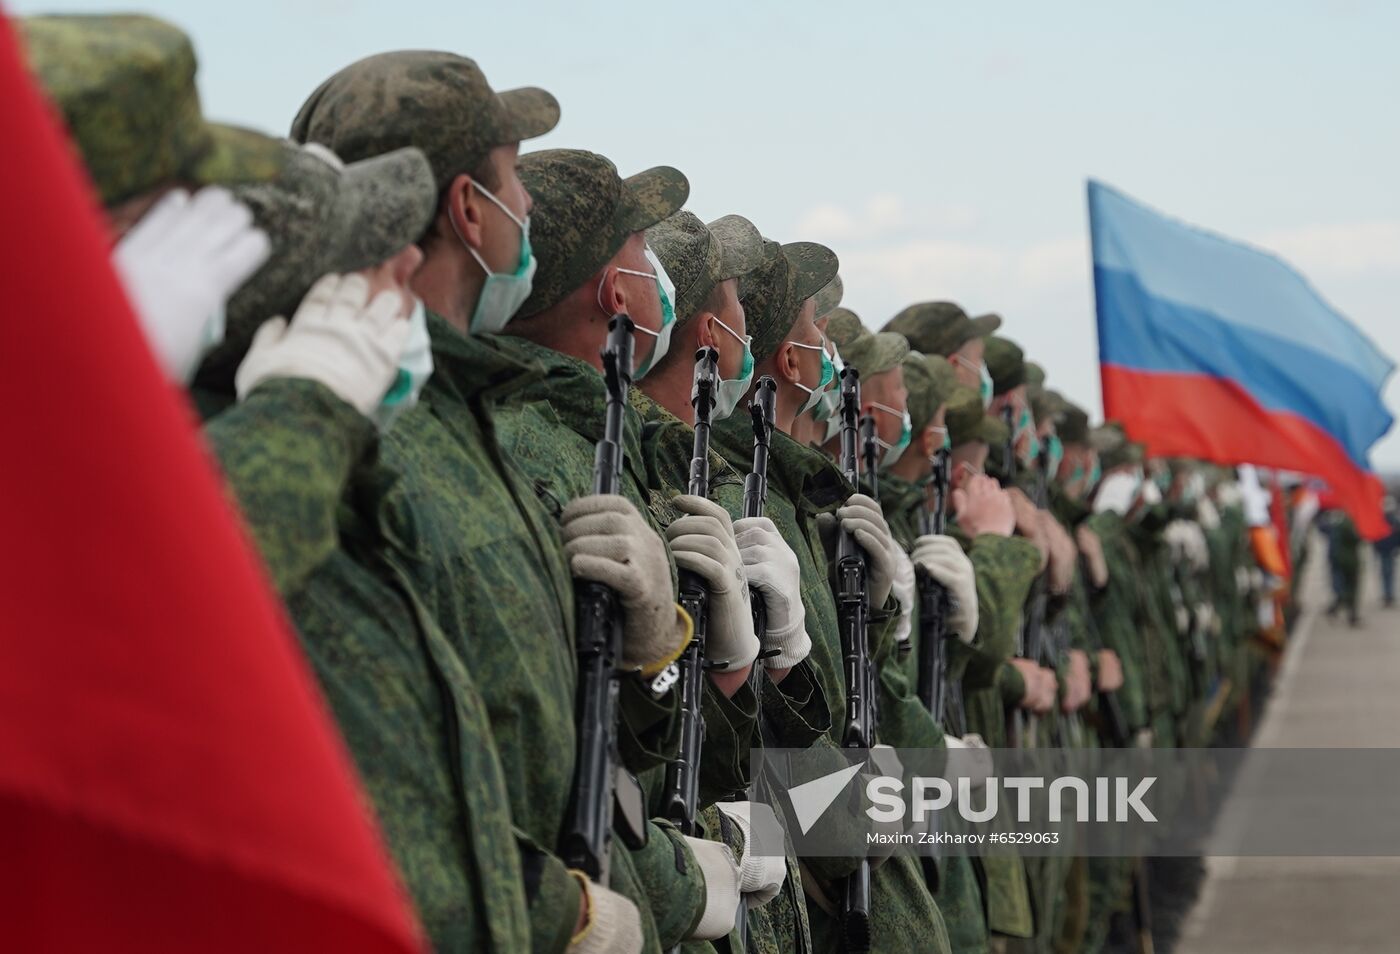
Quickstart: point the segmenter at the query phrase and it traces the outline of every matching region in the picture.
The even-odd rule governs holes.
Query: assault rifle
[[[867,629],[869,611],[865,559],[853,535],[841,529],[837,538],[835,574],[838,628],[843,659],[846,705],[841,744],[846,748],[871,749],[875,742],[873,679]],[[841,899],[841,918],[846,951],[861,954],[870,950],[870,924],[872,874],[869,858],[862,857],[856,871],[845,879]],[[858,370],[849,364],[841,372],[840,468],[852,487],[859,487],[860,459],[858,436],[860,409],[860,385]]]
[[[665,815],[685,835],[694,836],[699,786],[699,766],[705,731],[702,709],[702,699],[708,619],[708,591],[704,580],[692,571],[680,570],[679,575],[679,603],[693,621],[693,637],[679,658],[681,700],[679,749],[676,758],[667,764],[664,783]],[[718,350],[703,346],[696,353],[691,402],[694,413],[694,439],[687,493],[707,498],[709,489],[709,457],[711,420],[718,380]]]
[[[944,725],[950,702],[952,706],[952,731],[958,735],[965,734],[965,713],[962,702],[961,685],[948,682],[948,671],[946,623],[952,607],[947,590],[919,566],[916,570],[920,612],[919,617],[920,636],[918,668],[918,696],[937,724]],[[946,527],[946,501],[950,477],[950,453],[947,448],[940,448],[934,455],[928,505],[920,514],[920,535],[943,534]]]
[[[597,883],[608,885],[611,838],[615,824],[626,845],[636,850],[646,841],[645,808],[639,784],[621,765],[618,753],[617,721],[624,614],[618,594],[604,584],[580,580],[576,584],[576,648],[578,679],[575,703],[577,754],[570,799],[560,840],[560,858],[569,867],[581,870]],[[596,494],[617,494],[625,458],[623,445],[624,417],[632,377],[634,324],[628,316],[613,315],[602,356],[606,395],[604,434],[596,446],[593,489]]]

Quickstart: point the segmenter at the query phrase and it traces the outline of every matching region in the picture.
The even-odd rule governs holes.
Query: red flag
[[[0,497],[0,949],[12,951],[324,951],[402,954],[423,946],[347,758],[275,599],[198,442],[185,404],[163,380],[108,264],[108,249],[95,201],[52,114],[25,74],[9,22],[0,15],[0,140],[5,143],[5,175],[0,181],[0,259],[6,263],[0,336],[0,410],[4,423]]]

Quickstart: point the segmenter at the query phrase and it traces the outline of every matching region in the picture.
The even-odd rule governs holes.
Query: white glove
[[[914,565],[909,556],[901,551],[896,551],[896,572],[892,587],[892,591],[898,605],[899,613],[894,633],[897,647],[908,643],[912,628],[912,614],[916,604],[915,585],[916,587]]]
[[[795,553],[782,537],[768,517],[740,518],[734,522],[735,537],[749,585],[758,591],[767,613],[767,628],[762,637],[763,651],[778,650],[776,655],[764,657],[765,668],[788,669],[800,663],[810,653],[811,641],[805,630],[805,611],[801,593],[800,566]]]
[[[641,954],[644,939],[639,912],[629,899],[599,884],[580,879],[587,894],[588,914],[586,926],[570,943],[566,950],[567,954]]]
[[[687,938],[693,940],[714,940],[725,936],[735,928],[740,898],[740,869],[729,847],[721,843],[691,837],[683,836],[699,867],[705,882],[705,906],[699,922]]]
[[[743,834],[745,845],[739,864],[740,876],[740,889],[749,908],[759,907],[776,897],[780,891],[787,874],[783,829],[773,809],[766,803],[736,802],[718,802],[715,807],[731,819]]]
[[[192,197],[184,190],[171,190],[116,244],[112,259],[150,345],[169,378],[183,385],[190,379],[206,351],[223,339],[223,308],[230,297],[268,258],[272,247],[266,233],[254,226],[252,213],[225,189],[207,186]]]
[[[410,331],[410,323],[400,317],[404,297],[397,290],[382,291],[369,301],[369,283],[363,275],[326,275],[317,281],[300,304],[290,324],[282,317],[271,318],[259,328],[234,380],[240,401],[264,381],[273,378],[299,378],[320,382],[366,417],[371,415],[395,380],[398,364]]]
[[[957,634],[962,642],[969,644],[973,641],[979,624],[979,612],[974,567],[955,539],[945,535],[924,535],[916,540],[911,559],[946,588],[951,598],[952,608],[947,624],[949,630]]]
[[[992,753],[980,735],[975,733],[970,733],[960,738],[950,734],[944,737],[950,753],[947,775],[968,778],[971,792],[984,788],[987,779],[992,774],[994,763]],[[958,785],[954,784],[954,802],[957,797]]]
[[[677,566],[695,573],[705,581],[708,591],[708,628],[706,634],[706,655],[711,661],[728,663],[727,670],[734,673],[751,664],[758,655],[760,642],[754,633],[748,586],[730,517],[724,509],[710,500],[692,495],[679,495],[671,503],[685,514],[666,528],[666,536]]]
[[[646,677],[659,673],[677,657],[691,634],[674,600],[665,544],[628,499],[617,495],[592,495],[573,500],[565,506],[561,519],[561,531],[572,576],[611,587],[620,599],[625,613],[623,658],[619,663],[624,670],[640,669]]]
[[[857,493],[850,496],[847,502],[835,512],[843,531],[851,533],[865,552],[867,559],[867,588],[871,607],[879,607],[885,603],[891,591],[897,570],[895,553],[899,551],[878,503],[867,495]]]

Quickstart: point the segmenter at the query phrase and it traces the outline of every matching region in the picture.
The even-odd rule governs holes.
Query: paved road
[[[1400,858],[1209,858],[1208,876],[1177,950],[1183,954],[1344,954],[1400,951]],[[1306,587],[1308,611],[1300,622],[1277,689],[1256,736],[1255,745],[1271,747],[1400,747],[1400,610],[1381,610],[1375,578],[1368,573],[1363,590],[1363,626],[1356,630],[1319,612],[1329,600],[1324,577],[1325,553],[1315,550]]]

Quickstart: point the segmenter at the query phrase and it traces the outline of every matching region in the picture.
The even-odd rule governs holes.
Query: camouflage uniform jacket
[[[827,558],[817,525],[817,515],[832,513],[853,491],[829,458],[775,430],[770,446],[767,514],[799,560],[807,632],[813,643],[810,657],[830,709],[833,729],[814,744],[832,751],[834,767],[844,767],[833,735],[844,720],[845,690],[835,601],[828,573]],[[895,855],[874,871],[872,904],[872,949],[884,952],[936,952],[950,950],[942,917],[927,890],[917,858]],[[838,951],[841,941],[839,924],[829,908],[830,882],[854,871],[853,859],[808,858],[806,864],[815,877],[802,879],[811,900],[807,907],[816,951]],[[752,462],[752,430],[742,416],[734,416],[715,425],[711,443],[738,471],[747,472]],[[892,643],[892,621],[885,612],[871,629],[872,646]]]
[[[557,522],[540,502],[528,477],[502,449],[495,423],[506,401],[522,400],[525,388],[544,376],[539,365],[509,354],[498,339],[461,335],[437,315],[429,314],[435,369],[415,409],[402,417],[386,440],[385,459],[403,478],[399,521],[418,527],[418,558],[404,561],[402,571],[472,673],[486,701],[505,772],[514,822],[537,844],[551,850],[557,844],[571,790],[576,732],[573,719],[575,682],[573,586],[559,542]],[[636,770],[655,763],[673,731],[673,705],[654,701],[635,679],[624,679],[619,737],[624,762]],[[660,835],[635,854],[615,842],[611,887],[638,903],[651,952],[661,948],[638,866],[655,865],[659,855],[675,870],[668,838]],[[681,901],[700,896],[699,883],[675,891]]]
[[[830,727],[830,715],[810,664],[804,659],[777,687],[764,678],[761,687],[763,691],[747,721],[748,736],[741,735],[741,727],[732,726],[722,739],[732,738],[740,743],[731,756],[742,770],[738,791],[749,784],[748,763],[749,750],[760,745],[757,705],[763,706],[763,725],[771,744],[787,748],[807,748]],[[654,516],[666,526],[681,515],[671,503],[675,496],[687,492],[696,431],[644,394],[635,393],[632,401],[643,419],[642,448]],[[789,845],[787,881],[777,898],[748,912],[748,944],[760,954],[812,950],[799,864]],[[735,519],[743,515],[743,479],[714,448],[710,453],[710,483],[708,497],[723,506]],[[708,799],[704,787],[713,770],[708,763],[718,754],[712,749],[709,725],[717,712],[706,710],[707,735],[702,756],[702,804]],[[740,691],[751,698],[753,692],[746,686]],[[710,822],[709,812],[701,817]]]
[[[377,463],[375,430],[368,420],[317,382],[281,379],[263,383],[244,401],[213,418],[206,433],[276,583],[372,801],[389,845],[435,951],[510,951],[531,948],[523,868],[530,868],[541,881],[535,897],[549,906],[533,910],[536,951],[561,950],[577,916],[577,890],[568,874],[513,831],[505,776],[492,738],[487,708],[465,667],[384,554],[410,541],[413,528],[391,526],[385,498],[399,491],[393,474]],[[210,410],[227,403],[222,395],[198,394],[200,406]]]
[[[922,636],[920,629],[920,606],[916,599],[908,642],[881,671],[880,732],[883,741],[898,748],[945,748],[944,727],[937,723],[917,695],[920,675],[918,665]],[[989,950],[989,940],[981,888],[971,856],[953,853],[937,859],[937,884],[930,885],[946,924],[953,951],[975,954]],[[923,531],[923,514],[927,512],[928,482],[913,482],[884,473],[879,485],[881,507],[895,539],[908,551]],[[948,680],[961,679],[961,670],[953,671],[951,657]],[[966,656],[960,656],[965,667]]]
[[[592,494],[596,444],[603,432],[606,393],[602,375],[588,363],[518,337],[499,336],[494,341],[504,352],[543,369],[543,375],[527,383],[512,406],[499,410],[494,420],[501,447],[525,475],[536,497],[557,517],[569,500]],[[671,823],[654,818],[649,826],[648,845],[632,857],[650,902],[662,949],[671,947],[688,935],[703,913],[704,881],[682,838]],[[750,725],[754,705],[751,696],[726,699],[706,682],[706,749],[725,758],[711,761],[711,768],[725,763],[729,767],[705,774],[718,789],[726,786],[725,776],[733,777],[738,746],[732,727]],[[661,526],[653,519],[641,440],[641,416],[630,402],[624,417],[624,467],[620,490],[662,535]],[[665,760],[675,755],[676,736],[673,730],[646,754],[655,760],[654,767],[639,776],[654,812],[660,814]],[[678,693],[670,692],[654,705],[666,707],[670,728],[677,729]]]
[[[1115,651],[1122,664],[1124,683],[1118,692],[1127,727],[1131,732],[1145,727],[1149,724],[1148,679],[1143,639],[1139,631],[1140,580],[1136,552],[1127,533],[1127,525],[1123,517],[1113,512],[1102,512],[1089,517],[1087,525],[1100,539],[1109,573],[1109,584],[1092,599],[1091,605],[1104,646]]]

